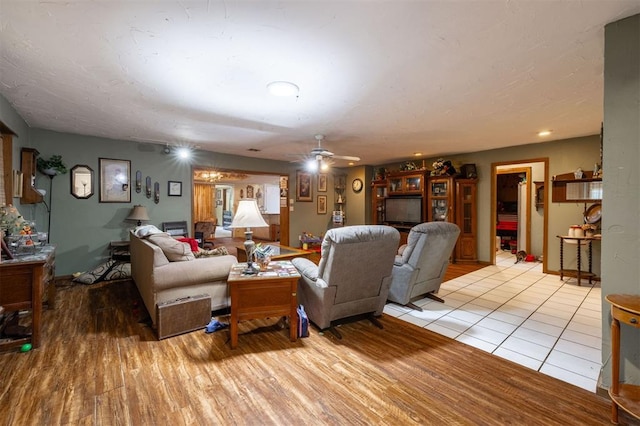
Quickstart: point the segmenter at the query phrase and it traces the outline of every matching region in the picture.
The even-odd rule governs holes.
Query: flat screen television
[[[418,224],[422,222],[422,197],[392,197],[385,200],[385,221],[394,224]]]

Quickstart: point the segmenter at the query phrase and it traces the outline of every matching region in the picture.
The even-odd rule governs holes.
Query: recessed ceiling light
[[[549,130],[543,130],[545,131],[540,131],[538,134],[539,137],[544,137],[548,136],[553,132]]]
[[[422,156],[422,153],[420,152],[414,152],[414,153],[413,155],[417,157],[418,156]]]
[[[299,87],[293,83],[285,81],[275,81],[268,84],[267,88],[272,95],[277,96],[285,97],[294,96],[298,96],[299,92]]]

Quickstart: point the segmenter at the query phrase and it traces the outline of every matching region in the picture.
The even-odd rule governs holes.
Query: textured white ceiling
[[[305,154],[315,146],[315,133],[327,135],[323,146],[340,155],[361,156],[361,164],[377,164],[410,158],[414,152],[436,156],[538,142],[537,131],[552,128],[551,140],[599,133],[602,118],[604,25],[640,12],[640,0],[422,1],[173,1],[56,1],[0,0],[0,92],[32,127],[118,139],[197,146],[205,150],[289,161],[288,153]],[[289,80],[300,86],[299,98],[278,98],[267,94],[266,85],[273,80]]]

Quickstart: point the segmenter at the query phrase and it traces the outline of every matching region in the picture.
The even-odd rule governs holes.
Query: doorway
[[[269,226],[253,229],[254,238],[269,241],[283,241],[287,243],[289,239],[289,211],[286,207],[286,194],[288,194],[288,175],[232,170],[228,170],[205,168],[196,166],[193,170],[193,193],[192,220],[194,224],[206,217],[216,222],[216,235],[234,237],[244,237],[244,230],[230,228],[238,203],[243,198],[254,198],[264,220]],[[283,193],[285,197],[283,203]]]
[[[517,251],[522,250],[542,261],[543,272],[547,272],[548,217],[546,205],[548,193],[543,182],[548,182],[548,158],[542,158],[498,163],[492,163],[491,200],[491,234],[490,249],[492,254],[492,263],[496,264],[496,255],[500,249],[513,250]],[[541,191],[533,190],[541,187]],[[539,202],[540,197],[545,201]]]

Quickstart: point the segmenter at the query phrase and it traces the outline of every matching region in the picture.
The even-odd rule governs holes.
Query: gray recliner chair
[[[412,303],[413,299],[423,295],[443,303],[445,301],[434,294],[438,291],[443,280],[449,263],[449,259],[455,246],[460,230],[457,225],[446,222],[429,222],[414,226],[409,233],[406,246],[400,248],[396,257],[393,268],[391,285],[388,300],[421,311],[422,308]]]
[[[301,274],[298,286],[298,303],[303,305],[310,321],[321,330],[328,329],[337,337],[342,338],[332,325],[333,321],[369,313],[369,318],[378,328],[383,326],[374,318],[381,315],[386,302],[391,281],[391,273],[394,259],[399,243],[399,232],[394,228],[382,225],[360,225],[330,229],[324,236],[321,247],[321,258],[318,265],[305,258],[296,258],[291,261]]]

